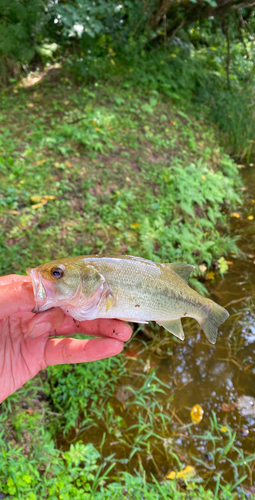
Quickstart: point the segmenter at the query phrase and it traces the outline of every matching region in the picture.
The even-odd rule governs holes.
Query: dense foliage
[[[49,2],[45,0],[30,1],[0,0],[0,82],[5,83],[19,77],[33,67],[53,61],[68,66],[71,73],[80,81],[102,80],[123,78],[135,85],[154,88],[186,103],[187,94],[202,105],[210,119],[218,125],[222,140],[232,154],[249,159],[253,153],[254,105],[254,93],[252,81],[254,70],[254,32],[255,16],[251,1],[241,2],[214,0],[176,2],[165,0],[152,0],[148,2],[123,0],[123,2],[99,0],[92,2],[86,0]]]

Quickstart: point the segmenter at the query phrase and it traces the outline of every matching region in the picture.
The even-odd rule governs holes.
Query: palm
[[[0,278],[0,402],[47,366],[51,364],[74,363],[92,361],[117,354],[123,349],[123,340],[128,340],[131,334],[130,326],[118,320],[101,320],[85,321],[80,323],[74,322],[72,318],[64,315],[63,311],[58,308],[36,314],[31,312],[34,306],[33,294],[30,279],[26,277],[14,275]],[[72,334],[77,332],[104,337],[90,340],[80,340],[72,338],[58,338],[58,336]],[[50,338],[55,335],[57,338]]]
[[[33,339],[27,335],[27,317],[19,318],[16,314],[1,321],[0,336],[1,340],[0,345],[5,347],[1,350],[0,373],[3,378],[3,383],[0,377],[1,383],[1,393],[3,389],[3,394],[10,394],[23,385],[28,380],[36,375],[38,371],[46,367],[44,355],[45,347],[48,336],[43,336]],[[2,399],[0,394],[0,401]]]

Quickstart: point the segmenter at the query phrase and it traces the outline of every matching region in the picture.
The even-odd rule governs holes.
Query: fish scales
[[[154,266],[149,266],[143,263],[138,266],[136,261],[116,261],[117,265],[110,270],[109,274],[102,268],[102,271],[110,288],[115,296],[117,304],[106,313],[106,317],[116,317],[120,309],[125,316],[145,320],[148,318],[148,314],[154,319],[160,316],[164,309],[164,304],[162,300],[162,296],[157,293],[164,284],[160,279],[160,269]],[[160,284],[155,284],[155,279],[160,280]],[[101,269],[100,263],[96,263],[98,266],[99,272]],[[103,304],[101,310],[103,315]],[[129,299],[127,303],[127,295]]]
[[[52,307],[60,307],[68,314],[80,321],[98,318],[115,318],[137,322],[155,321],[179,338],[184,339],[184,335],[181,323],[181,317],[190,317],[197,320],[210,342],[215,343],[217,335],[218,326],[228,318],[228,312],[211,300],[203,297],[188,286],[187,281],[194,266],[181,263],[157,263],[137,257],[129,256],[111,257],[89,256],[80,256],[61,259],[49,262],[27,271],[32,280],[36,304],[35,311],[42,311]]]
[[[115,259],[115,266],[104,266],[104,259],[95,259],[91,262],[104,276],[109,286],[117,300],[117,306],[113,306],[107,313],[104,310],[104,303],[102,303],[100,311],[102,317],[115,318],[121,309],[123,316],[127,318],[139,319],[143,321],[147,319],[149,314],[150,319],[155,321],[172,318],[174,319],[178,318],[178,314],[173,313],[169,316],[169,301],[172,300],[175,311],[178,299],[175,293],[170,281],[168,281],[168,286],[166,286],[166,282],[159,267],[142,263],[138,266],[136,261]],[[174,281],[182,281],[179,277],[163,268],[164,274],[173,275],[168,277]],[[127,293],[129,298],[129,301],[127,305]],[[155,284],[155,278],[157,278],[157,282]]]

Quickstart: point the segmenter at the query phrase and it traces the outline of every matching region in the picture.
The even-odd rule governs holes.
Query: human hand
[[[119,320],[111,319],[101,319],[79,322],[66,315],[60,308],[56,308],[36,314],[32,313],[35,303],[30,277],[15,275],[10,275],[0,278],[0,403],[40,371],[50,365],[93,361],[116,355],[123,349],[123,342],[130,338],[132,331],[129,325]],[[56,338],[60,335],[68,335],[76,333],[94,335],[101,338],[86,340],[81,340],[68,337],[63,339]],[[53,334],[57,337],[52,339]]]

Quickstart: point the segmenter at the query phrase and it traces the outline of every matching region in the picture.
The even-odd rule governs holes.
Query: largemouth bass
[[[181,317],[191,317],[198,321],[208,340],[212,343],[216,342],[218,328],[227,318],[229,314],[226,310],[211,300],[203,297],[188,286],[187,281],[194,266],[181,263],[157,263],[137,257],[130,256],[112,257],[95,256],[70,257],[45,263],[35,268],[28,268],[27,272],[32,281],[36,304],[35,312],[43,311],[53,307],[60,307],[68,315],[79,321],[90,320],[97,318],[114,318],[132,322],[143,323],[154,321],[179,338],[184,341],[184,334],[181,321]]]

